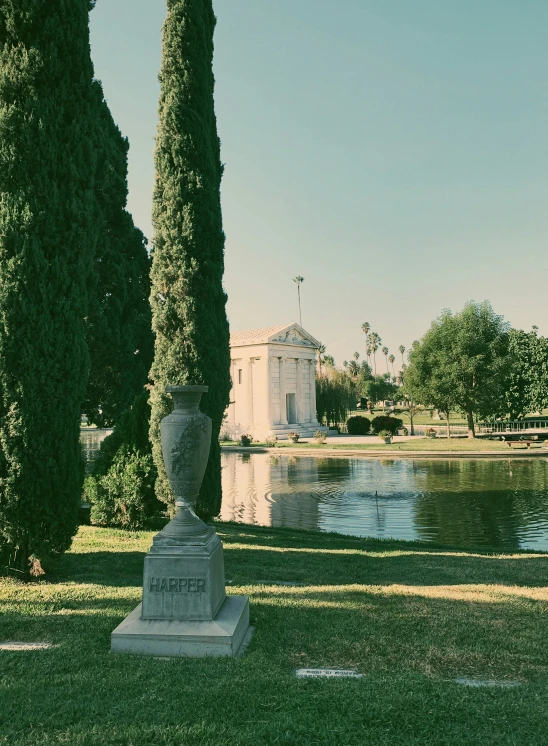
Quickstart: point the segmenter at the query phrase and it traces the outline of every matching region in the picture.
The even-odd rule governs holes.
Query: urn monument
[[[199,519],[194,510],[208,460],[211,438],[211,419],[199,410],[200,397],[209,390],[207,386],[168,386],[165,391],[173,397],[174,410],[161,421],[162,453],[171,489],[175,497],[176,515],[153,539],[153,544],[145,558],[142,602],[111,634],[111,650],[115,652],[159,656],[191,657],[236,655],[249,629],[249,597],[226,595],[222,544],[214,529]]]

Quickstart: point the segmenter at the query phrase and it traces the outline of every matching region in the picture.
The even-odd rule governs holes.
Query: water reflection
[[[111,434],[112,430],[110,429],[91,428],[87,429],[82,428],[80,432],[80,440],[85,461],[85,471],[86,475],[90,474],[93,468],[93,462],[99,451],[101,443],[107,436]]]
[[[443,460],[353,459],[223,453],[223,494],[222,519],[254,524],[336,531],[352,535],[426,540],[461,547],[485,545],[548,550],[548,498],[547,493],[548,463],[545,459],[518,460]]]

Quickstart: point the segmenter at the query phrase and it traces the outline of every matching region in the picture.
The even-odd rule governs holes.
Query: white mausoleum
[[[312,435],[319,426],[316,415],[315,377],[316,353],[320,343],[297,324],[288,325],[256,329],[232,333],[230,338],[232,387],[229,405],[221,432],[236,438],[243,434],[249,434],[256,440],[263,440],[269,436],[275,435],[282,439],[292,430],[303,436]]]

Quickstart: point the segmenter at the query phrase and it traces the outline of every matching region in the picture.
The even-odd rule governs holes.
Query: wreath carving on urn
[[[200,440],[201,436],[207,433],[208,427],[208,420],[201,416],[196,416],[189,424],[178,440],[172,447],[171,451],[173,471],[176,477],[182,476],[182,471],[192,465],[194,455],[196,448],[196,442]]]

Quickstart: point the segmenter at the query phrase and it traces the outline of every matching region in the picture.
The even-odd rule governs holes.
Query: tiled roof
[[[230,336],[230,346],[238,346],[248,344],[257,344],[266,343],[271,336],[284,330],[293,325],[291,324],[286,324],[282,325],[234,332],[232,332]]]

